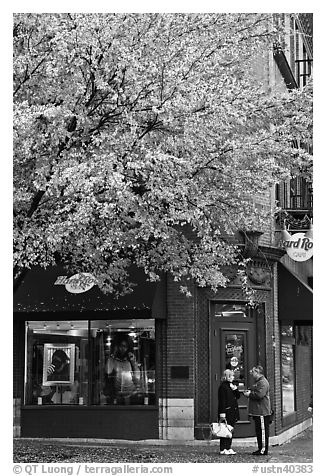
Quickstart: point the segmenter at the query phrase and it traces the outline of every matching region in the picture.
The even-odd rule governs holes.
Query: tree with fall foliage
[[[227,282],[221,268],[238,260],[238,249],[225,237],[240,229],[260,226],[267,217],[263,210],[255,210],[251,197],[263,194],[278,181],[298,171],[309,173],[311,158],[301,144],[311,144],[312,114],[311,84],[300,91],[273,91],[255,76],[255,60],[270,52],[280,32],[273,26],[272,15],[261,14],[14,14],[14,274],[17,279],[25,269],[39,265],[44,267],[60,262],[75,271],[92,272],[102,290],[128,289],[128,268],[132,263],[144,269],[150,280],[157,280],[159,272],[170,272],[177,281],[187,276],[201,286],[219,287]]]

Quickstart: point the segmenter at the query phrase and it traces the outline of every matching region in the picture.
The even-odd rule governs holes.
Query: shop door
[[[247,437],[255,435],[254,426],[252,420],[248,418],[248,399],[243,395],[243,391],[250,387],[250,376],[249,371],[256,363],[256,336],[254,319],[249,320],[242,312],[239,317],[231,317],[233,320],[227,319],[213,317],[213,323],[211,331],[211,420],[216,421],[218,410],[218,389],[223,372],[227,368],[233,369],[235,376],[235,381],[241,394],[239,401],[240,419],[236,425],[234,437]]]

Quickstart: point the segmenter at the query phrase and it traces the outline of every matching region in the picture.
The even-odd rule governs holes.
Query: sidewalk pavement
[[[234,448],[237,454],[233,456],[219,455],[219,440],[196,442],[189,444],[160,445],[144,441],[123,441],[88,439],[34,439],[24,438],[14,439],[14,448],[13,463],[122,463],[126,462],[133,463],[216,463],[220,462],[259,463],[313,463],[313,431],[311,426],[299,435],[283,445],[270,447],[270,455],[258,457],[251,454],[256,448],[255,446],[249,447],[240,447],[235,444]]]

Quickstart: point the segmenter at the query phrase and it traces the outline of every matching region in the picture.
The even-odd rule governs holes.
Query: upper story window
[[[313,198],[312,183],[308,182],[302,177],[296,177],[294,178],[276,185],[276,197],[277,205],[281,208],[285,210],[299,214],[301,213],[310,214],[312,210],[312,202]]]
[[[305,86],[309,77],[311,76],[312,72],[312,17],[311,20],[302,15],[298,15],[294,23],[295,26],[294,31],[295,42],[294,40],[294,72],[298,88],[301,88]],[[309,55],[308,49],[310,51]]]
[[[294,16],[287,14],[274,14],[273,19],[276,27],[282,27],[274,44],[274,58],[277,64],[279,70],[284,79],[286,86],[290,89],[303,88],[307,83],[309,78],[312,74],[313,55],[312,52],[312,16],[304,14],[298,14]]]

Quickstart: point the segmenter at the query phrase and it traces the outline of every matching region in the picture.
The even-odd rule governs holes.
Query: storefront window
[[[92,350],[93,354],[93,368],[92,403],[100,405],[150,405],[155,404],[155,329],[154,320],[144,320],[139,319],[127,321],[91,321]]]
[[[282,325],[281,328],[281,348],[282,382],[282,400],[283,404],[282,408],[284,417],[291,413],[295,412],[295,382],[294,359],[294,345],[295,341],[294,337],[293,326],[289,325]]]
[[[44,322],[32,321],[27,323],[27,341],[26,372],[25,404],[49,405],[58,404],[88,404],[88,321],[50,321]]]
[[[27,344],[25,379],[25,404],[30,405],[90,405],[152,405],[156,403],[155,394],[155,321],[150,319],[134,319],[136,320],[110,321],[29,321],[26,326]]]

